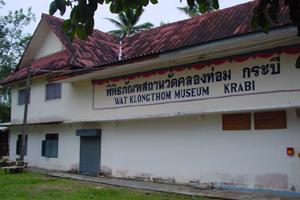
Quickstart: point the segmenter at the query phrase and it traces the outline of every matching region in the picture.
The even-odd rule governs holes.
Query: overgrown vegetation
[[[57,178],[41,175],[29,173],[15,174],[5,174],[0,169],[0,199],[15,200],[55,200],[91,200],[95,199],[112,200],[206,200],[212,200],[207,198],[195,197],[183,195],[162,193],[129,189],[96,184],[71,180],[67,179]]]
[[[137,25],[144,11],[145,10],[141,7],[140,7],[136,9],[130,9],[126,11],[122,12],[118,14],[118,20],[113,19],[109,18],[105,18],[108,20],[112,23],[117,27],[118,27],[118,30],[115,30],[108,32],[118,37],[122,38],[124,37],[133,35],[135,33],[141,32],[141,31],[150,29],[154,26],[152,23],[148,22],[138,25]]]
[[[1,80],[8,76],[15,68],[25,48],[31,37],[31,35],[24,33],[24,28],[33,20],[35,20],[35,15],[32,13],[31,8],[28,8],[27,12],[22,9],[11,11],[5,16],[0,16],[0,80]],[[9,88],[1,88],[0,99],[0,122],[5,122],[10,121],[10,92]],[[0,9],[4,7],[6,3],[2,0],[0,0]]]
[[[10,105],[5,103],[1,103],[3,104],[0,104],[0,123],[2,123],[10,121]]]
[[[108,4],[112,13],[120,13],[132,9],[136,9],[140,7],[146,7],[150,4],[157,4],[158,0],[104,0],[53,0],[50,5],[49,12],[52,15],[59,10],[61,15],[64,15],[67,8],[71,8],[70,16],[68,20],[65,20],[63,28],[71,40],[77,35],[80,39],[85,39],[92,34],[94,26],[94,16],[97,9],[104,4]],[[300,36],[300,0],[259,0],[258,4],[253,11],[253,17],[251,23],[254,28],[261,28],[264,32],[268,32],[270,28],[271,22],[276,22],[278,19],[278,15],[281,7],[285,4],[289,9],[290,18],[293,23],[298,29],[298,35]],[[197,9],[201,14],[212,10],[219,9],[219,0],[186,0],[189,9]],[[169,6],[173,6],[171,2]]]
[[[201,13],[201,8],[198,2],[196,1],[194,5],[191,7],[187,6],[181,7],[177,7],[177,9],[181,11],[190,17],[194,17],[200,15]],[[212,0],[208,0],[207,3],[207,5],[204,11],[202,12],[211,12],[217,9],[218,9],[219,5],[214,5],[215,1]]]

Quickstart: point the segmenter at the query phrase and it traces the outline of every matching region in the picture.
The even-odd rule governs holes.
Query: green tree
[[[158,3],[158,0],[106,0],[53,0],[50,5],[49,12],[52,16],[58,9],[62,16],[65,12],[67,7],[71,8],[70,16],[68,20],[65,20],[63,28],[68,35],[70,39],[73,39],[75,35],[82,39],[86,39],[90,34],[91,36],[94,26],[94,15],[99,6],[104,4],[109,4],[111,13],[119,13],[125,11],[129,9],[135,9],[139,7],[145,7],[149,5],[149,3],[156,4]],[[263,31],[268,32],[270,25],[270,21],[276,21],[277,17],[282,1],[289,7],[290,17],[294,25],[298,27],[298,35],[300,36],[300,0],[259,0],[259,5],[253,10],[254,16],[253,14],[252,25],[254,27],[261,27]],[[209,11],[211,4],[214,9],[219,9],[219,0],[186,0],[190,8],[194,8],[197,3],[199,6],[199,12],[202,13]]]
[[[10,120],[10,105],[6,104],[0,104],[0,123],[7,122],[11,121]]]
[[[140,7],[136,9],[129,9],[118,14],[118,20],[113,19],[109,18],[105,18],[108,20],[112,23],[117,27],[120,29],[116,30],[109,31],[109,33],[110,33],[121,38],[125,37],[126,36],[130,36],[141,31],[150,29],[154,26],[153,24],[148,22],[138,25],[137,24],[140,19],[141,15],[143,14],[144,10],[142,7]]]
[[[177,9],[181,11],[190,17],[194,17],[199,15],[201,14],[200,9],[200,7],[198,3],[196,2],[194,6],[191,7],[187,6],[181,7],[177,7]],[[217,9],[214,8],[213,1],[209,0],[208,3],[209,3],[207,7],[207,11],[206,9],[205,12],[211,12]],[[220,7],[217,4],[216,8]]]
[[[35,20],[35,16],[31,11],[31,7],[26,11],[21,9],[14,11],[10,11],[6,16],[0,16],[0,81],[7,76],[13,71],[23,52],[27,44],[31,37],[29,34],[24,34],[24,27],[28,25],[32,20]],[[10,103],[10,95],[9,88],[1,88],[2,92],[0,94],[0,121],[3,121],[2,117],[7,116],[7,108],[9,111]],[[0,0],[0,10],[6,3],[2,0]],[[4,119],[9,121],[9,117]]]
[[[22,9],[14,11],[9,11],[8,15],[4,16],[0,16],[0,68],[1,66],[0,73],[0,80],[7,76],[15,67],[27,44],[31,37],[29,34],[24,34],[24,27],[28,25],[31,21],[35,19],[34,15],[31,11],[31,7],[25,13]],[[1,1],[1,5],[3,6],[5,2]]]
[[[195,6],[191,8],[189,6],[186,6],[182,7],[177,7],[178,10],[182,11],[182,12],[190,17],[194,17],[199,15],[200,13],[200,12],[197,6]]]
[[[171,22],[165,22],[161,20],[161,21],[159,26],[163,26],[169,24]]]

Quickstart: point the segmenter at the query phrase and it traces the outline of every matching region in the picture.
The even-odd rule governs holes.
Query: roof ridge
[[[54,18],[58,20],[63,21],[64,19],[56,16],[45,13],[42,13],[42,17],[49,17]]]
[[[130,36],[124,37],[127,38],[128,38],[139,34],[143,32],[147,32],[149,31],[158,29],[173,25],[179,23],[183,23],[187,21],[196,20],[196,19],[198,20],[200,19],[214,14],[215,15],[221,12],[226,12],[226,10],[233,9],[235,9],[235,7],[245,6],[247,4],[252,4],[257,2],[257,0],[249,0],[249,1],[244,3],[235,5],[225,8],[201,14],[194,17],[189,18],[180,20],[165,24],[165,25],[155,27],[148,30],[145,30],[137,33]],[[100,29],[94,28],[93,31],[100,32],[101,34],[105,34],[111,36],[112,36],[116,39],[120,40],[121,39],[107,32],[101,31]],[[63,21],[65,20],[56,16],[51,15],[44,13],[42,13],[42,18],[43,16],[47,17],[54,18],[61,21]]]
[[[57,16],[50,15],[46,13],[42,13],[42,17],[50,18],[61,21],[62,23],[65,19],[57,17]],[[116,39],[117,39],[119,38],[107,32],[102,31],[96,28],[95,29],[94,27],[93,32],[98,32],[102,34],[108,35],[115,38]]]
[[[180,20],[165,24],[166,25],[159,26],[146,30],[139,32],[130,36],[124,37],[127,38],[132,37],[141,33],[143,33],[158,29],[163,28],[169,26],[171,26],[175,24],[183,23],[187,21],[198,20],[201,18],[207,17],[207,16],[211,15],[215,15],[220,13],[221,12],[226,12],[227,10],[234,9],[237,7],[245,6],[247,4],[251,4],[256,3],[257,0],[248,0],[250,1],[240,4],[239,4],[225,8],[217,10],[211,12],[207,12],[193,17],[188,17],[190,18]]]

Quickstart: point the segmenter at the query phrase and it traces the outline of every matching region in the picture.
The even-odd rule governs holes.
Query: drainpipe
[[[30,84],[31,72],[29,67],[28,65],[27,71],[26,86],[25,101],[24,108],[23,123],[21,127],[22,138],[21,141],[20,158],[21,161],[24,162],[24,158],[26,145],[26,129],[27,123],[28,107],[30,95]]]

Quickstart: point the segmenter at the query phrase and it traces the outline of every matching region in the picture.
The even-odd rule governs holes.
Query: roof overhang
[[[5,123],[0,123],[0,128],[3,127],[5,127],[11,125],[11,122],[3,122]]]
[[[0,127],[0,133],[4,132],[5,131],[9,129],[6,127]]]
[[[50,29],[45,20],[42,17],[38,25],[33,34],[31,39],[26,47],[18,64],[17,67],[21,67],[31,62],[31,61],[37,52],[39,48],[39,47],[44,40]]]
[[[280,46],[291,45],[300,43],[300,39],[297,35],[297,29],[293,26],[289,25],[271,30],[268,34],[261,32],[256,32],[209,42],[207,43],[179,49],[159,54],[159,56],[151,58],[138,62],[133,62],[129,64],[124,64],[120,63],[119,65],[107,66],[92,72],[67,78],[59,81],[60,82],[76,82],[91,79],[102,79],[119,76],[132,73],[151,70],[159,68],[173,66],[195,62],[220,58],[233,55],[237,55],[252,52],[273,48]]]
[[[50,121],[46,122],[30,122],[25,125],[46,125],[57,124],[61,124],[65,121]],[[6,123],[2,123],[1,122],[0,127],[3,126],[9,127],[12,126],[20,126],[24,124],[20,123],[16,123],[8,122]]]

